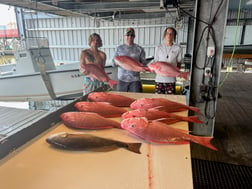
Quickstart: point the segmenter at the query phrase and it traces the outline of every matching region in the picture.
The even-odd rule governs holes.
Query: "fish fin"
[[[187,144],[190,142],[185,140],[184,140],[180,139],[182,140],[150,140],[150,142],[160,144]]]
[[[119,83],[118,82],[114,80],[109,80],[109,82],[108,82],[110,87],[113,88],[115,84]]]
[[[175,119],[169,118],[159,118],[151,121],[155,121],[160,122],[167,124],[172,124],[177,122],[180,121]]]
[[[195,142],[199,144],[209,148],[213,150],[218,151],[218,149],[214,146],[211,144],[211,140],[214,138],[210,137],[204,137],[194,136],[199,138],[195,140],[198,140],[196,141],[193,140],[193,142]]]
[[[136,153],[141,154],[140,149],[140,148],[142,144],[143,143],[128,143],[128,147],[127,148],[128,150]]]
[[[176,130],[182,133],[184,133],[189,134],[190,132],[190,131],[177,128],[175,128]]]
[[[92,130],[96,130],[107,129],[116,128],[112,126],[108,126],[96,127],[91,127],[93,126],[89,127],[87,126],[83,127],[79,126],[74,126],[67,124],[64,123],[64,125],[65,125],[70,128],[81,129]]]
[[[203,115],[200,111],[200,109],[196,107],[190,106],[189,105],[189,109],[201,115]]]
[[[150,72],[151,72],[151,69],[148,67],[143,67],[145,71]]]
[[[149,109],[152,110],[156,110],[163,111],[165,107],[163,106],[157,106]]]
[[[181,72],[181,73],[180,77],[185,78],[183,79],[188,80],[188,76],[190,72]]]
[[[167,118],[167,120],[161,120],[161,122],[168,124],[172,124],[180,121],[181,120],[171,119]]]
[[[197,123],[205,123],[203,121],[199,120],[197,116],[188,116],[190,117],[185,117],[187,118],[183,120],[186,121]]]
[[[109,114],[111,115],[108,114],[106,115],[101,115],[105,118],[110,118],[121,117],[122,114]]]

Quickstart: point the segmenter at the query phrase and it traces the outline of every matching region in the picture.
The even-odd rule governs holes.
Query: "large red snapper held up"
[[[127,56],[116,56],[114,59],[115,63],[124,69],[130,71],[141,72],[150,71],[148,67],[143,65],[143,64],[131,57]]]
[[[202,114],[200,111],[200,109],[196,107],[184,105],[184,104],[172,101],[167,99],[161,98],[142,98],[136,100],[130,105],[131,109],[135,110],[136,109],[146,109],[155,108],[159,108],[159,110],[168,112],[168,113],[172,112],[176,112],[188,110],[191,110],[197,113]]]
[[[181,72],[179,68],[175,66],[170,63],[162,61],[159,61],[155,62],[148,64],[148,68],[152,71],[159,75],[166,77],[180,77],[185,79],[186,81],[188,78],[188,76],[190,72]]]
[[[145,117],[149,120],[158,120],[164,123],[169,124],[175,123],[181,121],[192,122],[199,123],[203,123],[203,121],[199,120],[197,116],[190,116],[186,117],[177,115],[173,113],[163,112],[165,111],[159,111],[159,110],[155,108],[150,108],[152,109],[139,109],[128,111],[122,114],[122,119],[132,118],[137,117]]]
[[[125,119],[121,121],[121,127],[126,130],[130,133],[143,139],[150,142],[164,144],[184,144],[188,142],[188,141],[200,144],[201,145],[209,148],[213,150],[217,150],[217,148],[213,146],[210,142],[212,139],[212,137],[203,137],[191,135],[186,132],[188,131],[184,131],[184,132],[180,129],[172,128],[174,127],[169,127],[165,124],[157,121],[153,121],[149,122],[148,121],[145,117],[140,117],[142,118],[131,118]]]
[[[84,71],[88,73],[89,74],[84,74],[87,76],[98,80],[101,81],[108,83],[111,88],[113,88],[116,83],[117,85],[117,81],[111,79],[108,75],[104,70],[104,69],[101,68],[101,66],[94,64],[83,64],[80,70],[81,72],[85,72]]]
[[[77,109],[78,110],[84,112],[92,112],[97,113],[102,116],[107,117],[118,117],[120,116],[128,110],[125,109],[120,107],[114,106],[112,104],[105,102],[94,102],[86,101],[82,101],[74,104],[74,105]]]
[[[93,92],[88,95],[88,100],[96,102],[106,102],[110,103],[115,106],[122,107],[129,107],[131,103],[135,101],[136,99],[128,97],[122,95],[109,93],[103,92]]]
[[[69,127],[80,129],[100,129],[117,128],[121,129],[120,123],[116,121],[109,119],[99,115],[100,114],[89,112],[66,112],[60,115],[61,120],[62,119],[64,124]]]

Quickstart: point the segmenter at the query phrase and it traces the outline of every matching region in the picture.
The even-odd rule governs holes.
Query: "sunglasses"
[[[136,36],[132,34],[128,34],[126,36],[130,37],[134,37]]]

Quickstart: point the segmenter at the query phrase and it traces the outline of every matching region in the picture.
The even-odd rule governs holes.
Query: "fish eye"
[[[131,126],[130,124],[131,128],[132,128],[136,127],[135,126],[133,123]]]

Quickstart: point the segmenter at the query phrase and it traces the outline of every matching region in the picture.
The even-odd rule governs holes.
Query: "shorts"
[[[91,77],[86,77],[84,78],[83,91],[83,96],[93,91],[98,88],[103,86],[104,84],[103,82],[96,79],[90,78]]]
[[[123,92],[142,92],[142,85],[141,81],[126,82],[119,80],[117,86],[117,90]]]
[[[156,82],[155,85],[155,93],[158,94],[175,94],[175,83],[162,83]]]

